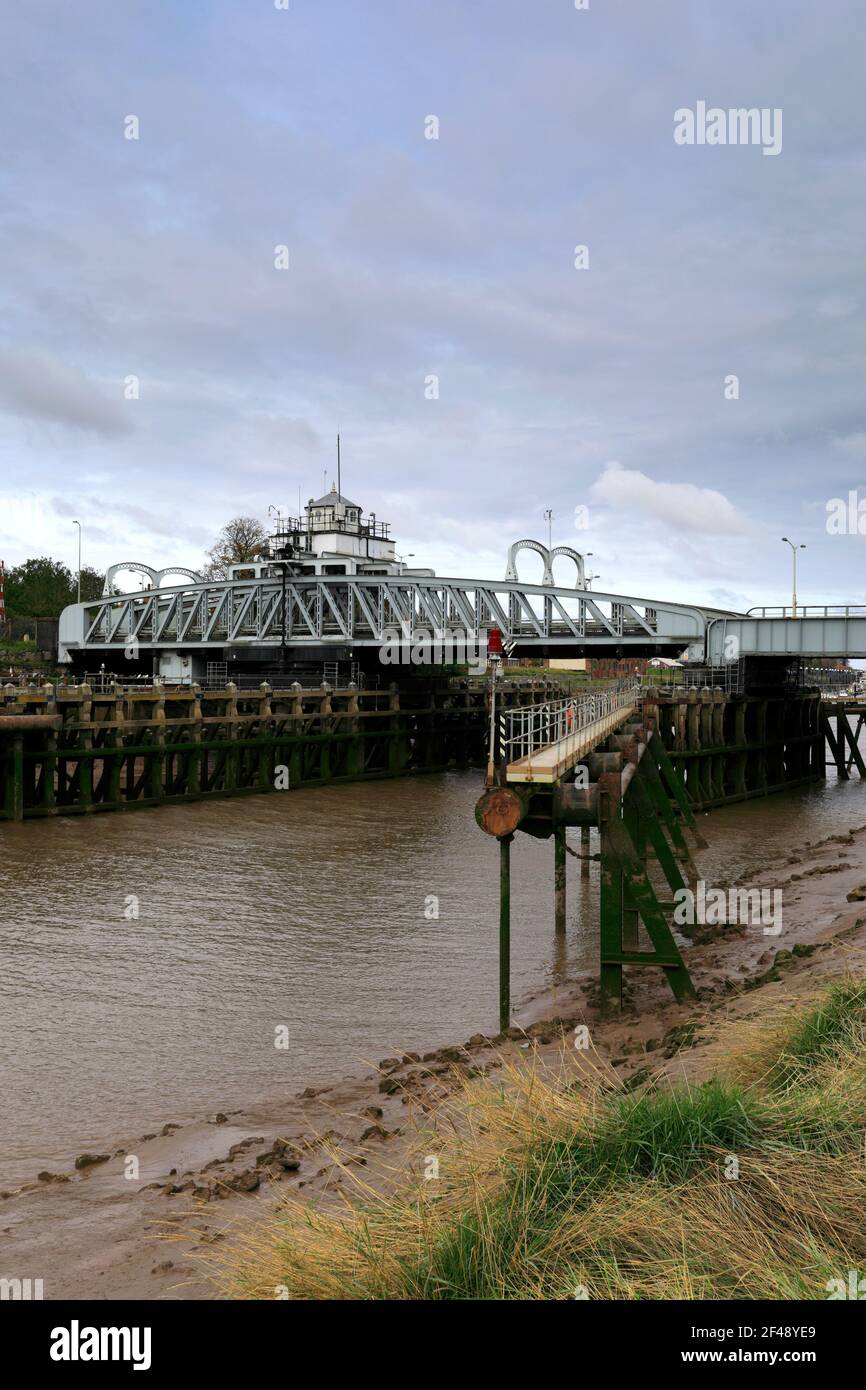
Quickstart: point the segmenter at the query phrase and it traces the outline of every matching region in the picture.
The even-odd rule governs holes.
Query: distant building
[[[552,670],[569,670],[586,672],[590,679],[607,679],[641,675],[647,670],[648,660],[644,657],[630,657],[619,658],[613,657],[589,658],[550,658],[545,664]],[[665,665],[679,665],[679,662],[666,662]]]

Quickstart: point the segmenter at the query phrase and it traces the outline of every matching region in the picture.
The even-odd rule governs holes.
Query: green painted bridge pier
[[[500,753],[497,784],[487,789],[476,805],[476,819],[481,828],[498,840],[500,853],[500,1025],[504,1030],[510,1023],[511,845],[517,831],[554,842],[554,921],[557,934],[566,930],[566,830],[573,825],[581,827],[581,868],[588,868],[591,828],[596,832],[600,867],[599,923],[601,1004],[606,1011],[622,1006],[624,966],[656,966],[663,970],[677,1000],[693,996],[694,989],[670,925],[674,893],[698,877],[685,831],[698,840],[693,810],[655,726],[640,710],[640,690],[636,685],[624,685],[604,693],[556,702],[543,711],[509,711],[500,722]],[[668,886],[661,898],[647,863],[651,851]]]
[[[510,1023],[511,849],[516,833],[553,841],[552,913],[554,933],[566,933],[568,857],[579,859],[583,877],[594,859],[600,865],[598,922],[600,1003],[604,1012],[622,1008],[625,970],[650,966],[661,969],[678,1001],[695,992],[682,953],[683,938],[673,927],[677,891],[694,886],[698,876],[692,852],[702,846],[694,813],[822,780],[829,764],[848,777],[853,767],[866,776],[857,738],[866,721],[866,706],[858,706],[858,726],[851,728],[851,708],[823,702],[820,690],[765,686],[731,694],[721,690],[642,687],[632,681],[597,694],[500,712],[494,775],[476,806],[476,823],[499,842],[500,1026]],[[580,826],[580,852],[567,843],[567,829]]]

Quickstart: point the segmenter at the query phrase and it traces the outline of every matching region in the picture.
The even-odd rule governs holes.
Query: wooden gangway
[[[637,681],[619,682],[611,689],[509,711],[500,718],[500,757],[505,765],[505,780],[509,783],[553,784],[561,780],[589,753],[625,723],[635,710],[640,688]]]

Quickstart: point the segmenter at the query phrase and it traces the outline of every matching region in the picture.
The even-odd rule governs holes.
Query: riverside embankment
[[[390,778],[482,764],[489,723],[484,679],[415,673],[380,689],[300,687],[273,689],[266,683],[240,690],[233,682],[218,690],[193,686],[118,686],[107,677],[97,690],[87,685],[0,686],[0,822],[75,816],[297,790],[304,787]],[[501,682],[498,707],[536,705],[566,692],[557,681],[515,678]]]

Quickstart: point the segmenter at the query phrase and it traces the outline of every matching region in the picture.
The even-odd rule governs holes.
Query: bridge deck
[[[572,733],[506,766],[506,778],[508,782],[552,784],[556,782],[633,714],[636,705],[631,704],[621,707]]]

